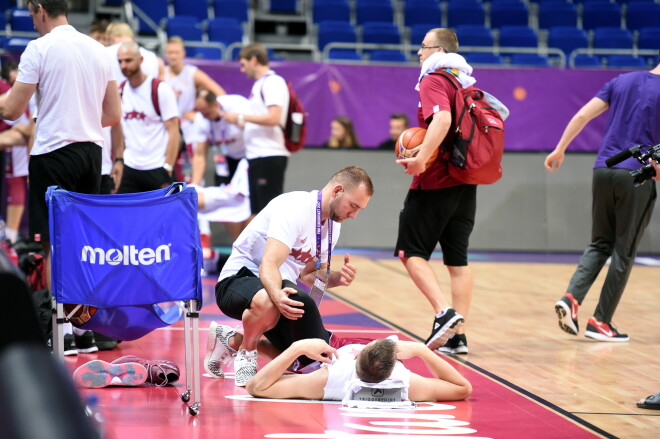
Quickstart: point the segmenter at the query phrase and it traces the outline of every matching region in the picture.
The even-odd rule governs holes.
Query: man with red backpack
[[[452,80],[435,72],[448,71],[464,89],[477,82],[471,75],[472,69],[457,52],[458,41],[455,33],[449,29],[437,28],[427,33],[418,52],[422,70],[418,87],[420,99],[418,110],[419,125],[428,129],[418,154],[413,158],[397,160],[413,178],[399,218],[399,227],[395,255],[399,257],[414,282],[431,303],[436,314],[431,333],[425,344],[433,350],[438,349],[444,352],[456,354],[468,354],[467,343],[462,326],[469,310],[472,294],[473,279],[468,264],[468,241],[474,225],[476,209],[476,185],[463,183],[449,174],[450,160],[445,148],[453,143],[455,120],[455,96],[458,92]],[[444,298],[429,259],[439,241],[442,250],[444,263],[448,270],[451,281],[451,307]],[[433,162],[427,167],[427,162],[438,148],[443,148]]]

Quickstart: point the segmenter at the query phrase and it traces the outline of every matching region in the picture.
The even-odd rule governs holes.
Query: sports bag
[[[285,146],[289,152],[296,152],[303,148],[306,139],[307,121],[307,117],[302,103],[296,94],[292,87],[291,82],[286,81],[289,95],[289,102],[287,115],[285,124],[282,128],[285,142]],[[263,86],[261,92],[261,97],[264,101],[263,91]]]
[[[466,184],[492,184],[499,180],[502,175],[501,161],[504,149],[504,122],[499,112],[489,103],[485,92],[473,86],[463,88],[453,74],[442,70],[429,74],[442,76],[448,79],[456,90],[455,98],[452,108],[452,126],[454,130],[452,145],[442,145],[444,151],[449,154],[449,175],[453,178]]]

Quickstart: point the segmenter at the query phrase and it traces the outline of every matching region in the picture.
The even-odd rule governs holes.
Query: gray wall
[[[591,175],[595,156],[590,154],[569,154],[560,170],[551,174],[543,168],[544,153],[505,153],[503,164],[503,178],[493,185],[479,187],[476,225],[471,240],[470,250],[527,251],[582,251],[588,242],[590,235]],[[393,249],[397,233],[398,217],[411,177],[405,174],[402,167],[394,163],[394,154],[387,151],[334,151],[309,148],[292,155],[288,165],[285,183],[285,191],[321,189],[335,171],[345,166],[356,165],[365,169],[371,176],[375,186],[375,193],[367,208],[358,215],[357,219],[346,221],[342,228],[342,233],[338,246]],[[655,218],[647,230],[639,252],[648,253],[660,253],[660,229]]]

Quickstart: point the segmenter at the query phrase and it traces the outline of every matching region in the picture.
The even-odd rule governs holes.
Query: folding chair
[[[49,188],[46,195],[49,211],[51,246],[53,313],[53,350],[59,357],[63,357],[63,325],[76,315],[80,307],[96,307],[96,311],[86,323],[76,325],[85,330],[94,330],[119,340],[134,340],[157,328],[169,325],[179,320],[185,311],[184,326],[186,369],[186,391],[180,396],[184,402],[194,401],[189,407],[190,415],[197,415],[200,404],[199,323],[198,318],[202,303],[201,277],[202,253],[197,217],[197,192],[182,183],[175,183],[166,188],[142,193],[111,195],[92,195],[70,192],[55,186]],[[76,304],[74,308],[65,315],[64,304]],[[168,310],[162,306],[174,304]]]

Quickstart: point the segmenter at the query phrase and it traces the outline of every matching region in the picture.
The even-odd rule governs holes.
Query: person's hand
[[[546,158],[544,164],[545,168],[550,172],[555,172],[553,171],[558,170],[563,162],[565,155],[566,154],[562,151],[555,150],[549,154]]]
[[[659,163],[652,159],[650,160],[649,161],[651,165],[652,165],[655,170],[655,176],[652,178],[656,181],[659,181],[660,179],[660,164],[657,164]]]
[[[237,124],[238,118],[238,113],[221,112],[220,116],[228,122],[228,123],[233,124]]]
[[[344,259],[344,264],[339,272],[340,276],[339,285],[344,286],[349,286],[356,277],[357,269],[354,265],[350,264],[350,258],[349,254],[345,254]]]
[[[273,299],[275,305],[283,316],[291,320],[297,320],[304,314],[303,303],[289,298],[289,295],[293,294],[297,294],[297,291],[293,288],[287,287],[279,291]]]
[[[402,165],[405,169],[404,173],[412,175],[418,175],[422,173],[426,170],[426,161],[422,160],[420,156],[416,156],[412,158],[398,159],[395,163]]]
[[[402,341],[400,340],[396,342],[397,346],[396,345],[397,359],[399,360],[403,360],[412,358],[418,355],[419,349],[428,349],[427,347],[419,342],[407,341]]]
[[[331,363],[334,358],[338,358],[338,353],[336,349],[327,344],[324,340],[315,338],[313,339],[305,339],[294,342],[294,344],[299,350],[303,354],[311,359],[325,363]]]
[[[123,175],[123,169],[124,165],[123,161],[114,161],[112,172],[111,170],[111,177],[114,183],[113,193],[116,193],[120,185]]]

